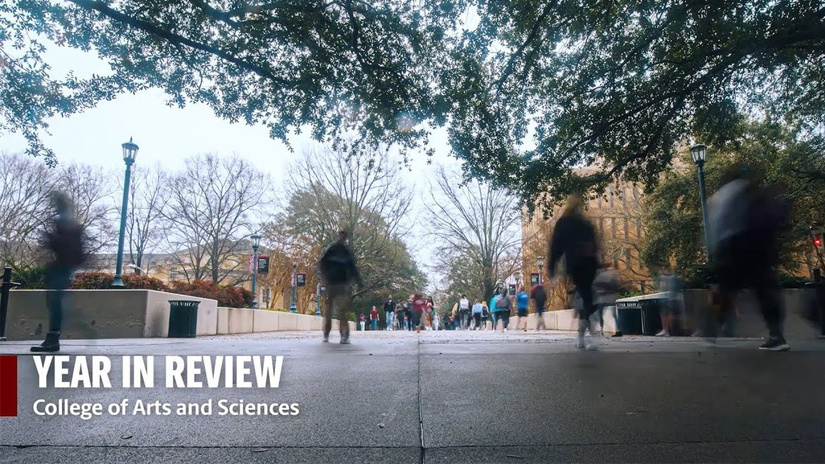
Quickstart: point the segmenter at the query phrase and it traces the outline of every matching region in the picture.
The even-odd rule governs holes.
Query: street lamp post
[[[252,306],[253,310],[258,308],[257,294],[256,283],[257,285],[258,263],[258,250],[260,242],[261,236],[257,233],[250,235],[250,239],[252,240],[253,258],[252,292],[253,296]]]
[[[290,309],[290,312],[297,313],[296,299],[297,279],[296,271],[297,267],[297,263],[293,263],[292,266],[292,297]]]
[[[702,144],[698,144],[691,147],[691,156],[698,169],[698,173],[703,223],[704,238],[707,252],[709,256],[710,237],[709,234],[709,226],[706,199],[704,172],[703,168],[707,152],[706,146]]]
[[[111,285],[114,288],[125,288],[122,279],[123,253],[127,213],[128,197],[130,186],[131,165],[134,163],[139,147],[132,142],[132,137],[130,141],[122,144],[123,159],[126,165],[124,188],[122,201],[121,218],[117,255],[116,272],[114,279]]]
[[[316,308],[315,315],[320,317],[321,313],[320,308],[321,288],[321,284],[319,281],[316,286]]]
[[[542,269],[543,271],[544,258],[542,255],[538,255],[536,259],[537,259],[537,263],[539,271],[538,284],[541,285],[543,284],[543,276]]]

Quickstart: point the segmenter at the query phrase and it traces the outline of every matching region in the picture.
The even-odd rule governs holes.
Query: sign
[[[297,287],[301,287],[305,286],[306,282],[306,274],[304,273],[298,273],[297,276]]]
[[[509,284],[508,286],[509,292],[507,292],[511,295],[514,295],[516,292],[516,284]]]
[[[539,274],[537,273],[531,273],[530,276],[530,281],[532,286],[538,285],[539,283]]]
[[[265,255],[263,256],[258,256],[258,273],[261,274],[268,274],[270,257]]]

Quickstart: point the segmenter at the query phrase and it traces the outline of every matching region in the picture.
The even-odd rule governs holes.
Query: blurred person
[[[461,324],[461,329],[465,330],[469,329],[470,318],[471,310],[470,303],[464,294],[462,294],[458,303],[459,307],[459,313]]]
[[[495,300],[494,309],[496,315],[496,319],[501,321],[503,329],[502,332],[506,332],[508,328],[509,319],[512,308],[512,300],[507,294],[507,288],[503,287],[500,294]]]
[[[432,315],[433,323],[433,330],[438,331],[440,328],[440,318],[438,313],[436,309],[434,307]]]
[[[354,255],[348,245],[348,232],[341,230],[337,240],[325,250],[319,262],[319,268],[322,280],[327,289],[327,309],[324,316],[323,341],[328,343],[329,335],[331,330],[333,313],[338,314],[339,328],[341,336],[340,344],[349,344],[349,326],[347,322],[346,314],[351,311],[352,301],[352,283],[363,286]]]
[[[408,300],[403,303],[403,307],[405,324],[405,330],[413,330],[412,323],[411,325],[412,319],[411,302],[412,301]]]
[[[578,192],[570,195],[560,217],[556,223],[549,245],[549,254],[548,275],[554,279],[556,265],[561,258],[565,256],[565,271],[572,281],[582,299],[581,309],[577,311],[579,320],[578,335],[576,347],[591,350],[596,349],[594,344],[585,342],[585,332],[590,331],[591,338],[594,334],[591,327],[590,317],[594,311],[592,285],[596,274],[598,250],[595,230],[593,226],[581,213],[582,196]]]
[[[366,319],[366,317],[364,313],[360,313],[359,318],[360,329],[361,331],[365,331]]]
[[[536,330],[538,331],[543,329],[546,330],[545,322],[543,316],[545,309],[547,296],[544,288],[542,284],[536,284],[531,291],[530,296],[534,301],[536,310],[537,322]]]
[[[432,302],[428,300],[427,306],[425,311],[426,315],[426,324],[425,329],[428,330],[432,330],[433,326],[433,318],[434,306]]]
[[[60,192],[54,192],[51,197],[52,205],[56,213],[52,230],[45,235],[46,247],[51,254],[51,259],[46,269],[48,290],[46,300],[49,316],[49,330],[43,343],[31,348],[31,352],[58,352],[60,348],[59,341],[64,317],[63,298],[66,289],[71,285],[74,272],[85,260],[86,255],[84,251],[84,229],[76,220],[72,211],[72,205],[68,197]]]
[[[488,328],[488,324],[490,320],[490,311],[486,301],[481,301],[482,310],[481,315],[481,321],[482,323],[481,327],[484,331]]]
[[[412,305],[411,314],[412,312],[411,326],[415,328],[416,331],[420,331],[421,326],[422,322],[422,316],[426,310],[428,302],[421,293],[416,293],[411,296],[412,298]]]
[[[753,289],[769,332],[769,339],[760,346],[760,350],[787,351],[791,347],[784,338],[783,325],[784,317],[776,270],[779,260],[779,237],[788,217],[788,208],[770,191],[759,186],[758,178],[740,165],[727,171],[723,176],[723,186],[708,200],[710,236],[709,250],[714,273],[717,280],[717,295],[722,319],[733,314],[735,296],[742,289]],[[709,326],[705,336],[715,337],[716,326]]]
[[[519,330],[521,326],[521,322],[524,321],[524,331],[527,332],[527,324],[529,300],[529,295],[524,289],[522,285],[519,290],[515,296],[517,313],[516,320],[516,325],[515,330]]]
[[[660,307],[660,314],[662,329],[656,336],[671,336],[677,328],[680,320],[680,304],[679,300],[681,289],[681,285],[678,276],[667,268],[666,267],[656,279],[656,286],[659,291],[667,294],[664,302]]]
[[[482,317],[483,307],[480,302],[480,301],[476,299],[472,307],[472,314],[475,326],[475,330],[479,330],[482,325]]]
[[[387,300],[383,303],[383,307],[385,314],[386,326],[386,330],[393,330],[395,315],[397,304],[393,299],[393,295],[389,295]]]
[[[609,264],[602,264],[596,275],[593,285],[595,306],[599,317],[601,333],[604,335],[604,311],[610,308],[615,322],[615,330],[614,337],[622,337],[621,327],[615,303],[620,290],[618,271],[611,268]]]
[[[372,306],[370,313],[371,329],[371,330],[376,331],[378,328],[379,314],[376,306]]]

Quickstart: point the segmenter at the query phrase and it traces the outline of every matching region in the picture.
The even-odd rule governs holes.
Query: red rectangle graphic
[[[18,383],[17,356],[0,356],[0,417],[17,417],[18,395]]]

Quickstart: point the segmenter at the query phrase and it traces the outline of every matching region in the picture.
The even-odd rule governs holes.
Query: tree
[[[425,203],[428,214],[428,234],[439,242],[437,255],[441,257],[443,268],[450,270],[457,266],[467,266],[467,270],[456,271],[452,274],[453,284],[475,287],[470,294],[481,294],[487,301],[491,298],[498,280],[506,278],[518,269],[520,237],[518,231],[520,212],[517,206],[517,199],[504,189],[496,188],[487,182],[469,181],[462,185],[462,178],[440,167],[435,177],[435,185],[430,184],[430,197]]]
[[[15,269],[24,269],[37,265],[42,259],[40,251],[41,235],[46,229],[47,222],[51,214],[50,195],[54,181],[54,177],[48,167],[43,163],[19,154],[1,153],[0,158],[0,259],[4,266],[9,266]]]
[[[114,220],[117,210],[113,196],[115,192],[115,184],[111,181],[112,176],[101,168],[77,163],[62,164],[56,168],[54,188],[68,195],[74,207],[77,221],[84,227],[84,233],[86,240],[86,252],[92,255],[111,250],[117,237],[117,231]]]
[[[758,110],[790,118],[821,128],[825,105],[821,82],[825,37],[825,11],[818,2],[729,1],[705,2],[558,1],[506,3],[478,0],[480,24],[453,53],[456,68],[450,101],[464,101],[453,110],[450,131],[452,146],[459,157],[467,160],[472,175],[489,178],[530,200],[550,191],[549,202],[576,187],[603,187],[615,176],[653,186],[674,157],[676,145],[692,133],[707,143],[719,145],[732,137],[741,114]],[[582,178],[574,169],[583,165],[597,166],[599,170]]]
[[[435,66],[446,56],[440,42],[454,26],[464,3],[340,0],[334,1],[300,0],[239,2],[227,0],[196,0],[171,4],[164,0],[126,0],[115,3],[101,0],[34,0],[0,4],[0,38],[9,45],[2,47],[2,103],[0,107],[0,129],[22,133],[28,139],[30,155],[53,155],[38,136],[51,116],[76,113],[123,93],[154,87],[163,88],[175,106],[198,102],[211,106],[217,115],[234,122],[267,124],[273,137],[285,139],[289,132],[308,125],[317,139],[356,127],[366,135],[404,143],[422,134],[412,128],[413,122],[441,116],[445,107],[432,85]],[[82,79],[72,75],[59,79],[51,77],[45,55],[46,44],[94,51],[111,66],[112,74]]]
[[[232,284],[248,279],[246,270],[249,244],[244,238],[255,230],[255,216],[268,205],[269,177],[242,159],[236,156],[221,158],[213,154],[193,156],[186,160],[185,168],[169,180],[169,203],[162,213],[170,225],[169,243],[174,258],[188,281],[208,279],[215,283],[223,283],[228,280]]]
[[[708,195],[712,195],[721,185],[721,174],[733,165],[745,165],[764,177],[765,184],[778,187],[780,194],[791,206],[790,228],[781,241],[781,269],[788,274],[797,274],[801,269],[819,266],[811,241],[810,228],[825,229],[825,213],[821,207],[825,192],[825,178],[817,174],[825,164],[825,152],[822,145],[805,140],[800,133],[802,128],[766,121],[745,123],[740,128],[741,133],[735,140],[710,152],[705,165],[705,173]],[[685,149],[682,154],[682,168],[666,174],[659,185],[646,200],[644,210],[648,231],[644,244],[643,258],[647,266],[654,267],[673,265],[678,273],[693,278],[705,257],[701,210],[695,168]]]
[[[130,185],[129,202],[125,234],[127,243],[129,260],[137,266],[136,273],[141,275],[141,269],[148,270],[144,268],[144,257],[148,251],[161,245],[167,230],[163,214],[169,200],[168,191],[169,176],[158,166],[150,169],[134,168]]]

